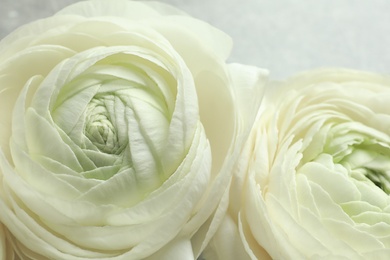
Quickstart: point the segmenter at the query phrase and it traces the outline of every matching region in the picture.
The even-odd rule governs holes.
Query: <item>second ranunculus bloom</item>
[[[230,192],[230,202],[228,212],[217,234],[211,243],[207,255],[207,259],[385,259],[390,255],[390,114],[389,110],[390,98],[390,77],[365,72],[342,69],[307,71],[282,83],[269,86],[262,103],[258,119],[240,159],[236,165]]]
[[[261,88],[265,73],[253,67],[225,63],[231,47],[230,38],[210,25],[192,18],[171,7],[156,3],[144,3],[121,0],[106,1],[96,0],[79,3],[62,10],[55,16],[35,22],[19,29],[0,42],[0,221],[3,225],[0,229],[0,258],[43,259],[192,259],[197,258],[216,228],[226,207],[226,188],[230,179],[232,166],[240,151],[261,99]]]

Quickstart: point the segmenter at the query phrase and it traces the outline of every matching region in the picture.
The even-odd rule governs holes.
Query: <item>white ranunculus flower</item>
[[[387,259],[390,253],[390,78],[366,72],[337,69],[311,71],[297,76],[277,86],[269,86],[261,106],[259,116],[241,158],[235,168],[235,176],[232,181],[229,209],[224,221],[212,242],[208,251],[209,259]]]
[[[233,163],[238,156],[259,105],[265,72],[256,68],[237,64],[226,65],[225,61],[230,51],[232,41],[225,34],[205,23],[190,17],[167,5],[151,2],[135,2],[123,0],[98,0],[77,3],[64,9],[54,16],[22,27],[0,42],[0,219],[5,227],[0,229],[1,247],[13,248],[0,255],[1,259],[95,259],[193,259],[198,257],[217,227],[227,207],[226,193]]]

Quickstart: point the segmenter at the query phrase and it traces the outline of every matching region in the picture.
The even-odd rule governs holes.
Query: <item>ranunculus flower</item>
[[[390,253],[390,78],[366,72],[337,69],[311,71],[297,76],[279,85],[269,86],[261,106],[260,114],[239,162],[236,166],[231,188],[229,211],[208,250],[209,259],[387,259]]]
[[[81,2],[66,8],[54,16],[22,27],[0,42],[0,219],[4,226],[0,231],[1,249],[7,244],[13,249],[0,255],[4,259],[20,258],[25,259],[193,259],[198,256],[215,230],[227,206],[226,193],[233,163],[238,156],[261,99],[261,86],[266,74],[257,68],[236,64],[226,65],[225,61],[231,49],[231,40],[224,33],[169,6],[157,3],[145,3],[120,0],[98,0]]]

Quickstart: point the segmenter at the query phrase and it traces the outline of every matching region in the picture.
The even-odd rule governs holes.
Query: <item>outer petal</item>
[[[233,156],[230,159],[230,163],[226,164],[226,180],[230,180],[230,172],[234,171],[232,163],[236,163],[236,159],[243,153],[242,148],[244,142],[246,142],[250,130],[256,117],[263,95],[268,72],[264,70],[255,67],[238,64],[229,64],[230,76],[233,82],[232,86],[237,114],[236,133],[239,138],[235,139],[232,152]],[[229,246],[237,241],[238,230],[231,227],[231,219],[229,216],[223,217],[220,215],[225,213],[227,206],[222,206],[229,201],[229,191],[227,188],[224,198],[220,203],[219,210],[215,213],[213,221],[209,224],[210,226],[207,230],[206,240],[204,239],[200,231],[195,238],[195,243],[200,237],[202,242],[201,250],[205,247],[207,242],[214,234],[222,222],[226,222],[227,228],[224,223],[217,232],[216,237],[211,241],[211,245],[207,247],[205,255],[206,259],[214,259],[214,257],[221,255],[225,255],[226,248],[233,248]],[[230,200],[240,200],[234,193],[230,195]],[[217,191],[222,184],[217,183],[214,187]],[[237,254],[241,254],[242,250],[238,249]],[[238,174],[235,178],[241,178]],[[234,258],[235,254],[229,254]],[[220,260],[225,258],[216,258]]]
[[[205,251],[204,250],[203,257],[206,259],[218,259],[233,260],[240,259],[244,260],[247,259],[251,259],[245,249],[239,233],[238,227],[229,215],[225,215],[220,227],[213,238]]]
[[[86,17],[111,16],[114,17],[122,17],[133,20],[141,20],[148,19],[156,17],[172,15],[183,15],[187,16],[187,14],[176,8],[172,6],[163,3],[155,2],[145,2],[122,0],[114,0],[109,2],[101,0],[93,0],[91,1],[84,1],[80,3],[71,5],[66,7],[58,12],[57,11],[57,15],[78,15]]]
[[[230,37],[206,23],[192,18],[183,12],[171,6],[157,2],[144,2],[120,0],[114,0],[109,2],[102,0],[92,0],[83,2],[76,5],[72,5],[58,12],[58,15],[79,15],[85,17],[96,17],[103,16],[120,17],[137,21],[149,20],[147,21],[160,32],[164,34],[172,42],[178,42],[178,44],[183,41],[187,42],[188,46],[182,45],[181,49],[176,49],[182,54],[187,55],[191,53],[191,44],[200,44],[214,52],[216,56],[223,60],[227,58],[230,53],[232,45]],[[176,37],[178,32],[182,37]],[[190,39],[184,36],[189,35]],[[176,47],[178,45],[172,44]]]
[[[269,74],[267,70],[252,66],[233,63],[235,64],[229,64],[228,67],[230,76],[233,82],[233,89],[236,98],[237,108],[242,119],[241,123],[242,131],[249,130],[252,128],[254,122],[262,100],[265,92],[265,86],[268,80],[268,74]]]
[[[190,240],[183,238],[177,237],[177,238],[173,240],[169,243],[161,250],[146,259],[151,260],[165,260],[176,259],[191,260],[195,260],[193,251],[192,250],[192,245]]]

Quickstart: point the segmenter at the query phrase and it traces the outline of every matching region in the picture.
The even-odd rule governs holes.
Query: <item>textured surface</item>
[[[245,63],[267,68],[271,71],[272,78],[280,79],[302,70],[320,67],[344,67],[368,70],[385,73],[389,73],[390,61],[390,36],[388,32],[390,28],[390,17],[387,13],[390,9],[390,1],[384,0],[357,1],[353,0],[301,0],[297,1],[285,0],[278,0],[272,1],[260,0],[162,0],[179,8],[200,19],[204,20],[225,31],[233,37],[235,44],[232,55],[231,61]],[[0,0],[0,39],[17,27],[27,22],[50,15],[64,6],[77,1],[73,0]]]

